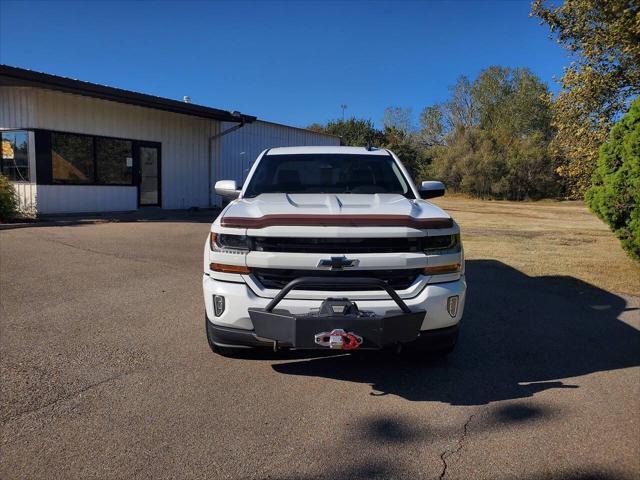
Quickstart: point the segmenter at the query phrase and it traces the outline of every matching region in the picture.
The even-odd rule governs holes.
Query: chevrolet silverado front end
[[[258,156],[241,191],[233,181],[217,182],[216,192],[232,200],[213,223],[205,245],[203,287],[208,341],[214,351],[227,354],[235,349],[256,347],[285,348],[330,348],[340,350],[419,347],[440,352],[451,352],[456,342],[465,299],[464,257],[459,227],[446,212],[424,199],[444,194],[441,182],[423,182],[420,188],[416,188],[399,159],[388,150],[353,147],[290,147],[270,149]]]

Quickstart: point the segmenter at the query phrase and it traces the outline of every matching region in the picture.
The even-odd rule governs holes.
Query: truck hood
[[[296,194],[273,193],[260,195],[254,198],[240,199],[232,203],[225,211],[220,224],[225,227],[248,228],[260,228],[279,225],[307,225],[320,226],[324,225],[343,226],[405,226],[417,228],[450,228],[453,223],[451,217],[439,207],[423,200],[408,199],[399,194]]]

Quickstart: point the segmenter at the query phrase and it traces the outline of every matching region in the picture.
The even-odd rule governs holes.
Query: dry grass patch
[[[582,202],[559,202],[551,201],[529,202],[485,201],[453,196],[449,196],[433,201],[449,212],[460,225],[467,259],[496,259],[531,276],[561,275],[574,277],[606,290],[621,293],[640,295],[640,265],[627,257],[609,228],[587,209]]]

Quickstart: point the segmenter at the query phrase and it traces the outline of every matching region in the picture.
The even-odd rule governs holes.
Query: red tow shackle
[[[352,350],[358,348],[362,342],[362,339],[359,341],[357,337],[353,333],[349,332],[345,332],[342,336],[343,340],[342,350]]]
[[[319,333],[315,335],[315,343],[322,346],[328,347],[332,349],[351,350],[358,348],[362,344],[363,340],[362,336],[357,335],[352,332],[347,332],[342,329],[335,329],[331,331]]]

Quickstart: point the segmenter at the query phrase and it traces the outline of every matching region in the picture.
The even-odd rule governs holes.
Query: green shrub
[[[560,186],[549,155],[547,140],[538,132],[517,138],[502,139],[496,134],[477,128],[470,128],[450,135],[448,145],[432,149],[432,163],[425,172],[426,176],[443,181],[448,189],[474,197],[489,199],[524,200],[535,200],[559,195]]]
[[[589,206],[600,218],[608,224],[622,243],[623,248],[636,260],[640,260],[640,96],[632,104],[630,110],[611,130],[608,141],[600,148],[598,164],[593,177],[593,182],[585,197]]]
[[[14,219],[16,215],[18,207],[18,202],[16,194],[12,184],[9,181],[6,176],[0,175],[0,222],[8,222]]]

